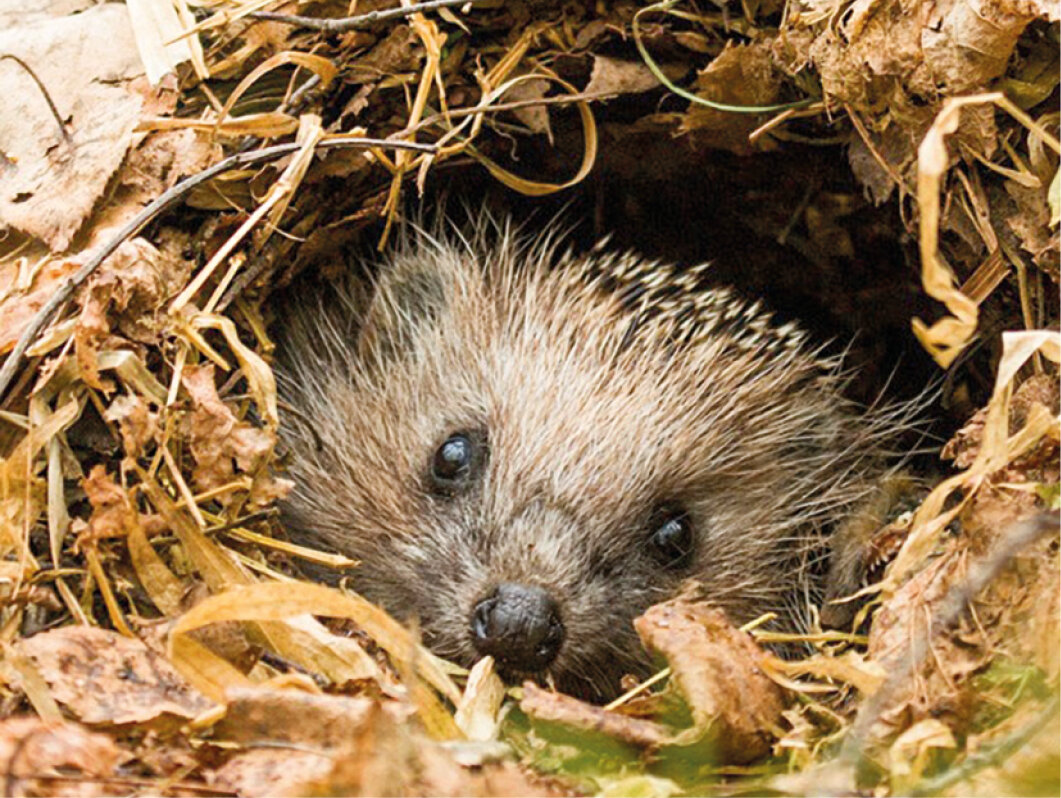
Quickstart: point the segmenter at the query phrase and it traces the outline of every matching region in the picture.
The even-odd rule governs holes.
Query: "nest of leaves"
[[[126,4],[46,4],[31,13],[0,2],[0,86],[9,101],[0,121],[0,418],[1,757],[7,794],[413,794],[482,795],[572,792],[650,795],[874,790],[880,794],[1057,794],[1059,706],[1058,405],[1058,4],[1047,0],[982,0],[921,6],[897,0],[749,0],[733,5],[519,2],[394,2],[130,1]],[[933,324],[910,318],[914,334],[954,382],[978,368],[988,399],[941,451],[953,468],[916,509],[875,534],[878,578],[853,630],[792,635],[732,627],[712,609],[676,601],[651,609],[636,625],[663,670],[604,708],[531,686],[506,690],[485,659],[469,674],[432,656],[409,629],[351,592],[310,583],[298,574],[301,560],[343,570],[355,562],[286,543],[274,506],[288,488],[275,449],[278,420],[267,297],[299,271],[335,269],[336,254],[369,229],[383,244],[404,204],[438,173],[463,164],[530,198],[579,185],[604,151],[661,141],[679,161],[710,151],[779,152],[805,140],[840,143],[859,186],[912,234],[926,298],[942,303]],[[760,646],[797,638],[810,646],[802,660],[781,660]],[[849,248],[835,226],[811,226],[810,239]],[[537,156],[511,159],[518,146]]]

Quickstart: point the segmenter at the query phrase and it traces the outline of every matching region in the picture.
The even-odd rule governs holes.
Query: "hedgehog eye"
[[[443,495],[452,495],[474,478],[481,465],[484,449],[482,436],[467,432],[458,432],[451,435],[439,446],[434,455],[431,467],[431,482],[435,491]]]
[[[660,564],[669,569],[681,568],[689,564],[692,555],[694,539],[691,519],[682,507],[675,505],[666,505],[657,509],[653,516],[651,536],[649,540],[653,555]]]

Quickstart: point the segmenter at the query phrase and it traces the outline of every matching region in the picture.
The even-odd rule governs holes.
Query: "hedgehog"
[[[780,323],[758,304],[709,283],[708,265],[681,268],[600,246],[582,255],[561,247],[556,231],[524,236],[512,223],[484,220],[469,230],[440,223],[429,231],[411,224],[388,253],[366,267],[369,279],[351,278],[323,291],[304,291],[281,307],[277,367],[284,416],[280,434],[293,489],[282,505],[282,524],[293,540],[353,556],[361,563],[344,577],[353,589],[399,618],[416,622],[426,644],[440,656],[466,666],[489,654],[506,680],[543,679],[565,691],[599,701],[614,695],[624,674],[644,674],[650,664],[631,623],[652,604],[691,591],[741,624],[773,612],[779,628],[805,629],[812,607],[858,588],[865,542],[847,531],[879,500],[889,468],[886,447],[903,415],[887,408],[865,409],[845,399],[842,357],[823,354],[794,323]],[[826,605],[841,619],[846,605]]]

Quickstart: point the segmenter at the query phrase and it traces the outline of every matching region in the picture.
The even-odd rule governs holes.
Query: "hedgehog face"
[[[348,553],[363,563],[352,574],[353,587],[398,617],[416,619],[427,643],[441,655],[466,665],[491,653],[509,679],[548,676],[568,692],[601,699],[615,693],[622,673],[642,673],[647,664],[631,622],[651,604],[673,595],[692,577],[706,596],[741,621],[784,607],[806,584],[806,564],[824,520],[860,492],[850,421],[813,360],[782,335],[745,341],[722,330],[698,336],[679,303],[667,317],[645,279],[627,300],[599,275],[622,276],[637,262],[602,259],[550,270],[547,248],[457,246],[422,238],[410,242],[384,266],[371,297],[298,310],[288,324],[280,375],[284,398],[300,412],[283,427],[295,489],[285,506],[285,522],[294,536]],[[761,318],[720,292],[695,297],[701,325],[709,331],[735,309],[757,325]]]

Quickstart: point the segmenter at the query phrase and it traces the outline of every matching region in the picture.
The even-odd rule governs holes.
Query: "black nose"
[[[473,611],[471,621],[471,636],[476,649],[484,655],[492,655],[503,665],[518,671],[535,672],[543,670],[556,658],[564,638],[564,630],[556,604],[546,591],[538,587],[519,584],[507,583],[500,585],[492,594],[478,602]]]

